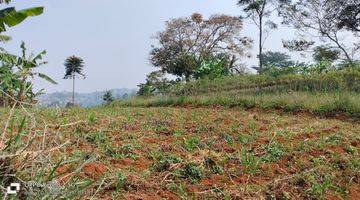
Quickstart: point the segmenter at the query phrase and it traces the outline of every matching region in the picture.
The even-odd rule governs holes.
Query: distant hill
[[[65,92],[58,92],[46,94],[42,95],[38,97],[39,103],[41,106],[46,107],[65,107],[68,102],[71,102],[72,96],[72,92],[68,92],[64,91]],[[97,92],[87,93],[75,93],[75,98],[76,104],[81,106],[84,107],[91,107],[100,105],[104,103],[102,98],[105,92],[106,91],[95,91]],[[137,91],[136,89],[128,89],[125,88],[121,89],[115,89],[109,90],[112,92],[115,99],[127,99],[135,95]]]

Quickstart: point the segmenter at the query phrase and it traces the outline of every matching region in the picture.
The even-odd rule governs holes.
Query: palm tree
[[[72,101],[72,105],[75,105],[75,79],[77,74],[85,78],[85,76],[82,72],[84,67],[84,62],[82,58],[74,56],[71,56],[66,59],[64,64],[66,72],[64,78],[65,79],[73,79],[73,84]]]

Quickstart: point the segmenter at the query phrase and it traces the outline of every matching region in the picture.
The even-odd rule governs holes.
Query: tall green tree
[[[66,59],[64,64],[66,72],[65,73],[64,79],[72,79],[73,81],[72,101],[72,105],[75,105],[75,83],[76,75],[79,75],[85,78],[85,75],[83,74],[84,62],[82,58],[74,56],[71,56]]]
[[[236,5],[240,6],[247,15],[246,18],[251,19],[252,21],[257,27],[259,31],[259,45],[258,49],[259,51],[258,56],[259,62],[259,66],[254,68],[259,72],[263,71],[262,70],[264,65],[263,60],[264,60],[263,55],[264,48],[265,42],[270,35],[271,31],[278,28],[277,24],[268,19],[277,6],[279,1],[281,2],[281,0],[238,0]]]

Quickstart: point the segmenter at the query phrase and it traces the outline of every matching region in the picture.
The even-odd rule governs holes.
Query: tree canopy
[[[289,67],[295,64],[295,62],[291,60],[291,58],[288,54],[280,52],[276,52],[268,51],[263,54],[263,58],[264,66],[267,67]]]
[[[75,75],[78,74],[84,77],[86,76],[82,73],[84,66],[84,62],[82,58],[74,56],[71,56],[66,59],[64,64],[66,72],[65,73],[64,79],[74,78]]]
[[[159,44],[158,46],[154,46],[150,55],[150,60],[153,65],[160,68],[164,72],[180,77],[184,77],[187,81],[197,67],[199,67],[202,61],[207,59],[221,56],[224,59],[229,60],[230,68],[235,68],[240,66],[238,62],[241,56],[249,55],[247,51],[253,42],[248,38],[241,35],[241,30],[243,26],[241,18],[225,15],[214,15],[207,19],[203,19],[202,15],[196,13],[189,17],[174,19],[167,22],[165,31],[158,33],[155,37]]]

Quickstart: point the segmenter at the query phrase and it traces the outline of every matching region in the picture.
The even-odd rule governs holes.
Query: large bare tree
[[[251,39],[242,36],[240,32],[243,27],[242,21],[239,17],[235,17],[226,15],[214,15],[207,19],[203,19],[202,15],[196,13],[189,17],[174,19],[167,22],[165,31],[157,33],[155,37],[159,44],[153,48],[150,54],[150,61],[155,67],[159,67],[162,71],[179,77],[183,77],[188,81],[194,71],[201,63],[205,59],[220,57],[227,60],[230,68],[237,69],[239,66],[239,61],[242,56],[248,55],[248,50],[252,43]]]
[[[329,6],[329,13],[330,13],[329,17],[333,20],[337,20],[339,28],[345,28],[348,30],[355,32],[360,32],[360,1],[358,0],[327,0],[327,3],[332,6]]]
[[[340,11],[339,7],[335,7],[332,0],[294,0],[286,4],[283,4],[280,12],[284,20],[284,24],[292,25],[298,32],[300,37],[303,38],[319,39],[323,42],[329,43],[331,48],[340,50],[343,60],[351,64],[353,63],[354,58],[354,54],[358,49],[355,41],[351,46],[343,42],[343,36],[346,31],[340,27],[338,21],[333,17],[338,15]],[[306,47],[310,47],[314,42],[306,42],[306,40],[298,40],[300,41],[291,43],[287,42],[285,46],[298,46],[302,44]],[[305,48],[298,48],[303,51]]]

